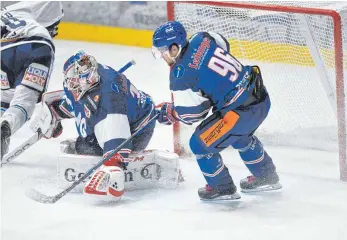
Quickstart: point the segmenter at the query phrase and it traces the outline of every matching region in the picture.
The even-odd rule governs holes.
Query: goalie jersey
[[[211,108],[215,111],[224,109],[233,110],[252,100],[252,92],[255,86],[249,80],[253,66],[244,66],[235,58],[229,52],[229,44],[226,39],[217,33],[209,32],[199,32],[191,37],[188,44],[183,47],[180,57],[176,58],[176,62],[170,71],[170,89],[173,93],[175,106],[175,117],[179,120],[186,124],[191,124],[205,118]]]
[[[59,106],[60,110],[70,117],[74,117],[76,126],[79,136],[85,138],[94,134],[97,140],[99,145],[103,150],[104,155],[118,147],[124,140],[128,139],[131,135],[145,124],[155,114],[154,105],[150,96],[136,88],[123,74],[119,73],[110,67],[104,65],[98,64],[98,73],[100,76],[100,82],[93,86],[79,101],[75,101],[73,94],[64,87],[65,95]],[[126,161],[132,149],[132,143],[130,142],[119,152]]]

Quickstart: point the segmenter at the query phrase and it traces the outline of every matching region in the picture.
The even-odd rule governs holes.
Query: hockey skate
[[[226,190],[219,190],[211,188],[209,185],[204,186],[206,187],[200,188],[198,190],[198,194],[201,200],[205,201],[209,201],[228,200],[233,200],[240,199],[241,197],[237,192],[237,188],[233,183],[230,188]]]
[[[265,177],[261,177],[249,176],[246,178],[241,180],[240,182],[241,192],[247,193],[251,192],[255,192],[270,191],[280,189],[282,188],[282,186],[279,182],[279,178],[277,174],[278,173],[274,173],[270,175]]]

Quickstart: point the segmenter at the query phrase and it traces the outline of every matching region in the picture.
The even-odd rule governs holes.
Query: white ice
[[[185,181],[176,190],[158,189],[128,192],[122,201],[115,204],[99,204],[88,201],[82,194],[69,194],[53,205],[46,205],[29,200],[24,194],[28,188],[39,186],[51,194],[60,191],[55,188],[56,167],[59,151],[59,142],[77,135],[72,120],[64,121],[64,132],[58,139],[50,140],[43,139],[13,162],[1,169],[1,240],[45,240],[134,239],[181,239],[290,240],[304,239],[321,240],[347,240],[347,183],[340,182],[337,152],[333,152],[270,146],[266,148],[277,166],[283,187],[282,191],[257,194],[242,194],[241,201],[208,203],[201,202],[197,195],[197,189],[205,184],[204,180],[195,161],[191,159],[182,160],[181,164]],[[66,41],[56,41],[56,60],[49,90],[62,89],[62,67],[65,60],[76,50],[82,48],[94,55],[102,63],[113,66],[116,70],[133,57],[138,64],[129,69],[126,73],[129,79],[140,89],[151,94],[156,102],[166,101],[170,99],[167,66],[161,61],[154,60],[149,49],[102,44]],[[224,159],[236,183],[249,174],[235,150],[223,152]],[[158,126],[149,148],[159,148],[172,150],[172,127]],[[11,148],[23,141],[30,133],[27,126],[13,136]]]

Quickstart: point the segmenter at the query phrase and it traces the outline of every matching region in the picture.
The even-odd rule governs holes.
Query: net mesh
[[[174,2],[174,19],[180,21],[185,27],[189,35],[199,31],[213,31],[221,34],[229,40],[231,48],[230,52],[244,64],[258,65],[261,69],[265,85],[269,92],[272,104],[268,117],[257,131],[256,135],[266,144],[315,148],[336,151],[338,147],[336,104],[336,75],[333,19],[329,16],[322,15],[302,14],[274,11],[255,10],[244,8],[239,8],[204,5],[180,2]],[[342,17],[343,70],[345,83],[347,78],[347,30],[347,4],[342,2],[261,2],[261,4],[270,4],[328,9],[336,10]],[[187,151],[190,137],[195,127],[180,124],[180,136],[178,144]]]

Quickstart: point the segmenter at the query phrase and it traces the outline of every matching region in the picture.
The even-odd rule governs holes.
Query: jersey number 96
[[[210,60],[208,64],[208,67],[220,75],[224,77],[230,72],[231,72],[231,76],[230,76],[229,80],[233,82],[237,80],[239,76],[239,74],[242,70],[242,64],[239,62],[229,54],[227,53],[225,56],[224,51],[224,50],[218,47],[217,47],[214,53],[214,55]]]

